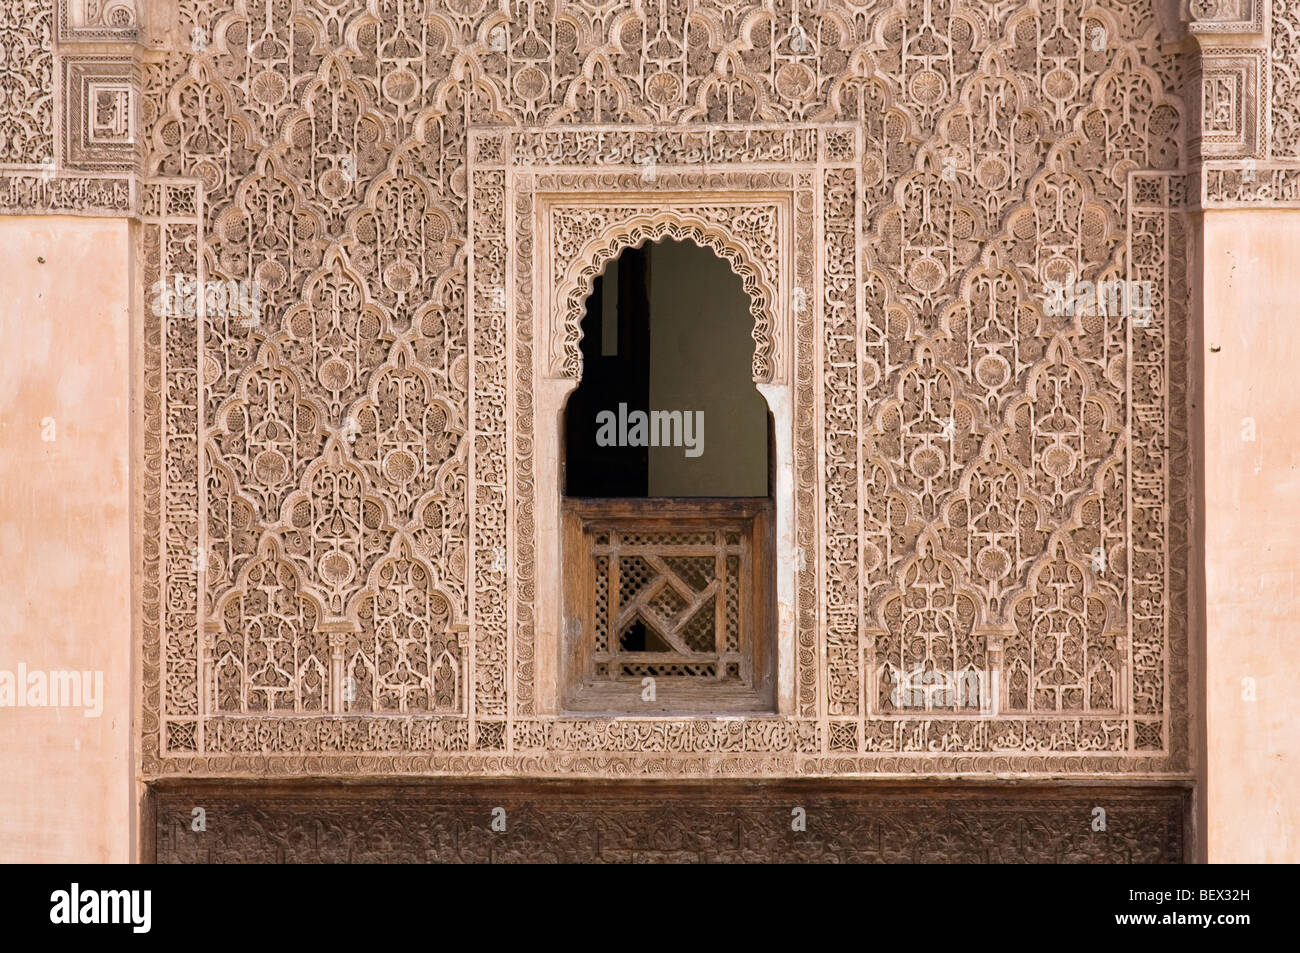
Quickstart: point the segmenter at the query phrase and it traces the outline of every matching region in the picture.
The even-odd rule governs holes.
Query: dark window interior
[[[577,498],[647,498],[650,494],[650,453],[659,452],[643,446],[600,446],[597,439],[597,415],[625,404],[628,411],[675,410],[703,410],[707,433],[716,435],[735,423],[733,410],[702,399],[689,408],[651,408],[653,333],[665,334],[667,348],[696,353],[707,352],[710,340],[691,333],[717,317],[705,301],[678,321],[657,320],[651,309],[651,267],[668,268],[651,244],[627,249],[596,278],[587,301],[580,345],[584,368],[579,386],[570,396],[565,409],[564,495]],[[746,392],[754,386],[746,368],[752,354],[751,326],[735,320],[725,333],[735,335],[730,362],[740,353],[747,364],[731,375]],[[746,413],[761,413],[767,431],[766,459],[760,463],[767,476],[764,496],[771,496],[775,458],[771,415],[753,392]],[[712,491],[706,478],[692,497],[743,495]],[[661,272],[659,282],[676,282],[678,275]],[[714,253],[691,244],[698,254],[711,257]],[[735,294],[745,295],[737,278]],[[616,295],[616,302],[607,302],[608,295]]]
[[[583,376],[579,388],[570,396],[566,409],[566,495],[577,497],[646,497],[648,486],[649,450],[642,447],[597,446],[595,419],[599,411],[626,403],[629,409],[649,410],[650,365],[649,356],[650,313],[646,248],[627,248],[617,261],[617,287],[606,287],[610,269],[595,279],[582,325]],[[617,342],[605,342],[605,295],[617,294]]]

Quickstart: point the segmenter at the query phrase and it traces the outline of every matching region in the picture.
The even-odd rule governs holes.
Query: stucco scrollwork
[[[546,204],[557,277],[554,308],[562,315],[556,347],[560,354],[552,358],[551,373],[576,379],[581,376],[580,325],[594,280],[608,263],[626,248],[661,239],[689,240],[710,249],[727,261],[739,276],[750,302],[755,348],[752,371],[756,382],[769,382],[785,367],[779,361],[771,313],[781,311],[777,257],[783,248],[778,233],[785,216],[778,205],[707,205],[692,197],[656,196],[654,212],[632,207],[562,207]]]
[[[631,4],[518,0],[490,6],[408,0],[194,0],[138,5],[20,0],[0,15],[0,162],[3,211],[111,211],[138,217],[143,300],[160,281],[259,289],[258,320],[213,303],[141,314],[140,746],[144,776],[429,773],[619,776],[1043,773],[1182,776],[1188,769],[1188,205],[1297,203],[1296,0],[1207,0],[1192,9],[1205,68],[1170,42],[1167,5],[1126,2],[1009,4]],[[578,374],[575,315],[591,278],[624,243],[670,235],[709,244],[740,273],[754,304],[755,378],[789,409],[789,550],[781,711],[739,723],[708,719],[558,718],[548,706],[547,540],[536,517],[555,490],[537,408]],[[941,670],[984,686],[973,713],[919,677]],[[67,80],[78,104],[56,104],[49,90]],[[1048,306],[1058,287],[1076,289],[1069,309]]]

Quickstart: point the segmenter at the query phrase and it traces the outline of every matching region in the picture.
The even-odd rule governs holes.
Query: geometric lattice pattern
[[[677,683],[696,686],[705,705],[719,685],[754,686],[754,633],[767,637],[771,626],[757,617],[766,600],[755,594],[771,564],[758,550],[764,549],[764,535],[755,529],[755,511],[768,509],[765,501],[713,501],[711,512],[688,519],[666,514],[664,500],[606,502],[604,513],[583,514],[580,500],[565,504],[576,511],[574,541],[591,568],[578,577],[584,581],[575,595],[590,626],[591,646],[585,646],[583,671],[573,673],[574,681],[626,683],[638,693],[645,677],[667,686]],[[689,512],[689,503],[674,505]]]
[[[727,548],[720,538],[695,547],[678,538],[684,534],[658,534],[659,538],[640,541],[642,546],[619,540],[620,554],[612,557],[593,548],[594,570],[617,584],[597,582],[596,605],[597,623],[596,678],[686,677],[723,680],[740,677],[739,620],[735,607],[737,601],[739,546]]]

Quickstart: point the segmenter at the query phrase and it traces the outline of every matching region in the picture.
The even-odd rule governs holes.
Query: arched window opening
[[[566,617],[581,624],[566,626],[566,707],[576,710],[693,711],[768,710],[772,704],[774,446],[772,417],[751,376],[754,347],[750,299],[728,263],[693,242],[665,241],[627,249],[594,281],[582,327],[582,379],[565,406],[563,459]]]
[[[569,399],[566,412],[566,496],[599,498],[764,497],[770,495],[770,414],[752,379],[753,341],[748,295],[727,262],[692,242],[666,241],[625,250],[594,282],[582,327],[583,375],[579,386]]]

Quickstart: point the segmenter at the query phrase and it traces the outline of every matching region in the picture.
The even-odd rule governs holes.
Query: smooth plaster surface
[[[132,530],[130,519],[131,245],[128,221],[85,218],[0,216],[0,566],[0,672],[70,670],[102,672],[103,712],[87,718],[82,708],[0,707],[0,862],[127,862],[132,856],[131,676]]]
[[[1222,210],[1204,214],[1204,420],[1208,860],[1212,862],[1300,862],[1300,600],[1296,594],[1300,575],[1300,210]]]

